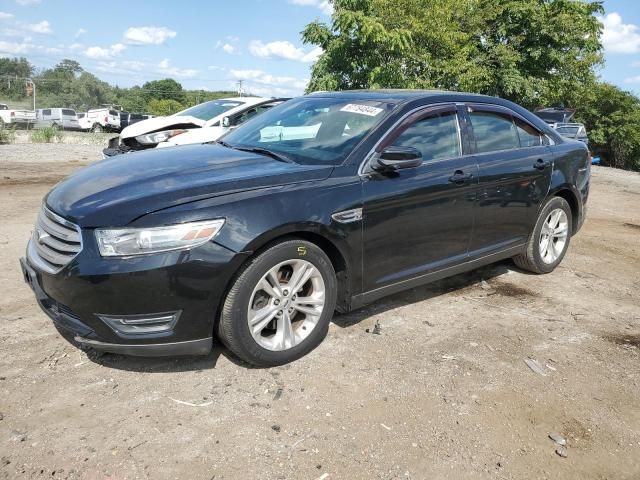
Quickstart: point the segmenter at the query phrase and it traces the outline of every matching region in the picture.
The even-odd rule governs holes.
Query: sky
[[[59,0],[0,0],[0,56],[25,56],[38,68],[51,67],[64,58],[76,59],[86,69],[111,84],[127,87],[150,80],[171,77],[181,82],[185,88],[213,90],[236,89],[238,80],[243,80],[244,92],[268,96],[294,96],[303,92],[310,75],[310,66],[321,52],[319,48],[302,44],[300,33],[307,24],[316,19],[329,22],[332,6],[325,0],[205,0],[197,2],[113,0],[107,2]],[[605,0],[604,5],[606,12],[602,17],[606,64],[599,72],[602,79],[636,93],[640,92],[640,2],[633,0]]]

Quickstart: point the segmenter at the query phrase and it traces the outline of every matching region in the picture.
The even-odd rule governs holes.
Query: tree
[[[593,67],[602,63],[601,25],[594,14],[603,12],[599,2],[564,0],[378,0],[334,0],[334,12],[330,26],[315,20],[303,30],[303,40],[307,43],[320,46],[324,52],[313,67],[308,91],[359,88],[434,88],[484,93],[518,101],[529,107],[572,96],[581,86],[594,81]]]
[[[148,105],[148,109],[149,113],[159,116],[165,116],[173,114],[184,109],[183,105],[175,100],[171,99],[163,99],[159,100],[155,99],[150,101]]]
[[[25,78],[31,77],[34,72],[34,66],[25,58],[0,58],[0,96],[13,99],[22,98],[25,94]]]
[[[159,100],[170,99],[182,103],[185,99],[185,94],[181,84],[175,80],[168,78],[167,79],[157,80],[146,82],[142,87],[148,100],[155,99]]]
[[[577,119],[585,123],[590,141],[590,147],[594,154],[600,155],[605,163],[613,167],[640,170],[640,99],[631,93],[624,91],[613,85],[605,83],[598,83],[583,91]]]

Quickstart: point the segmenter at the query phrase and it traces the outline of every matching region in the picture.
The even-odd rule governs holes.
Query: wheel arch
[[[345,312],[349,310],[350,306],[351,292],[350,281],[351,277],[348,259],[343,247],[341,248],[336,241],[332,240],[328,235],[321,233],[317,230],[311,230],[287,228],[281,231],[271,233],[255,240],[251,245],[251,254],[245,261],[245,263],[249,261],[267,249],[274,245],[288,240],[299,239],[312,243],[322,250],[329,258],[335,271],[338,287],[336,309],[340,312]]]
[[[337,292],[336,311],[343,313],[348,312],[351,308],[352,288],[351,284],[352,274],[349,261],[349,257],[346,252],[346,247],[339,245],[338,241],[331,239],[329,234],[324,231],[328,230],[322,225],[311,224],[303,226],[298,224],[283,226],[279,229],[267,232],[255,239],[242,250],[247,256],[229,279],[224,289],[223,295],[216,312],[213,332],[217,331],[220,316],[227,294],[245,265],[273,245],[289,240],[298,239],[312,243],[322,250],[329,258],[336,274],[337,284]]]
[[[572,217],[572,235],[576,232],[579,224],[580,213],[580,204],[577,193],[573,191],[573,190],[570,186],[566,185],[557,188],[552,191],[550,197],[560,197],[566,200],[569,205],[571,209]]]

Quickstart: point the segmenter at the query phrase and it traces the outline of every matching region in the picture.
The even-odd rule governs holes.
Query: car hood
[[[191,116],[177,116],[155,117],[137,122],[123,129],[120,135],[121,139],[131,138],[137,136],[158,131],[170,129],[175,127],[188,128],[196,128],[204,126],[206,122],[198,118]]]
[[[243,191],[308,181],[320,180],[328,177],[334,167],[319,165],[304,165],[282,162],[266,156],[226,148],[219,145],[206,144],[183,146],[158,150],[150,150],[123,155],[100,161],[77,172],[54,187],[44,200],[51,210],[83,227],[113,227],[124,226],[143,215],[189,202]]]

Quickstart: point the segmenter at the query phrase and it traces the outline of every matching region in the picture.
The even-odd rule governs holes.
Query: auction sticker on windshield
[[[355,104],[347,104],[340,109],[340,111],[355,113],[370,116],[376,116],[384,110],[381,108],[375,107],[367,105]]]

